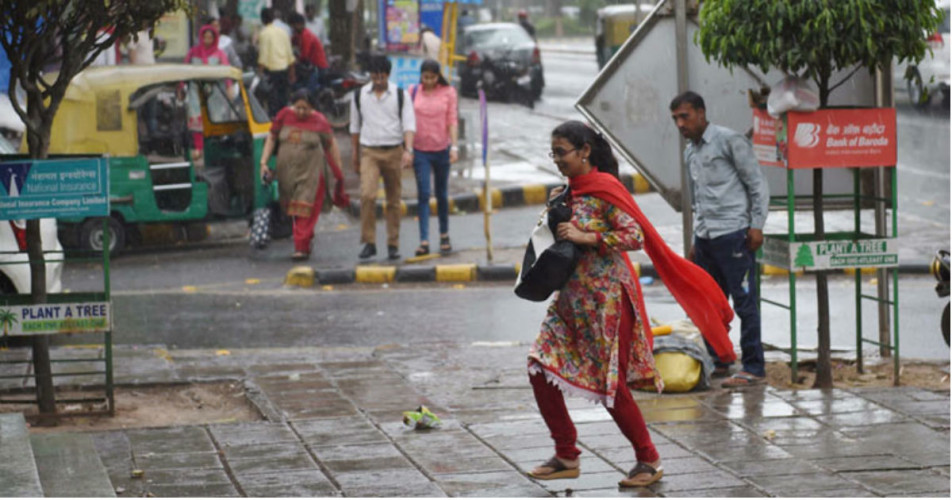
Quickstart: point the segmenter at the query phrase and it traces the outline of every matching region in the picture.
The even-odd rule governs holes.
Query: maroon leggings
[[[293,216],[292,232],[295,251],[309,254],[311,251],[311,245],[315,232],[315,226],[319,218],[324,201],[325,187],[324,183],[325,179],[321,176],[315,198],[314,206],[311,216],[307,217]]]
[[[630,306],[622,308],[622,316],[619,327],[619,366],[618,371],[620,378],[614,401],[614,408],[606,408],[626,438],[632,443],[637,461],[649,463],[654,462],[660,458],[652,442],[646,423],[625,382],[625,377],[634,323],[634,316]],[[530,380],[538,406],[553,439],[558,457],[571,460],[576,458],[581,452],[576,446],[577,433],[565,404],[561,389],[546,382],[545,374],[540,372],[530,376]],[[629,304],[627,294],[624,295],[625,304]]]

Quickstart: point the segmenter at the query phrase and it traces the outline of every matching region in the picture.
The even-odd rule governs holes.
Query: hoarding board
[[[57,160],[26,160],[0,163],[0,220],[52,218],[80,218],[109,215],[107,162],[106,158],[77,158]]]
[[[765,235],[762,261],[767,264],[789,270],[810,271],[871,267],[894,267],[899,265],[898,251],[899,247],[897,238],[869,238],[850,240],[834,240],[795,242],[789,242],[787,234]]]
[[[0,306],[0,326],[3,336],[20,336],[91,333],[104,333],[111,330],[111,304],[107,302],[90,302],[88,303],[71,303]]]

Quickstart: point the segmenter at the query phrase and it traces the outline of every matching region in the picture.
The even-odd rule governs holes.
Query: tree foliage
[[[822,105],[826,105],[829,94],[844,82],[830,82],[836,70],[885,69],[891,65],[893,59],[921,61],[928,50],[925,36],[936,31],[941,19],[941,10],[935,6],[934,0],[706,0],[699,13],[700,27],[695,40],[710,63],[711,59],[728,68],[747,65],[760,68],[764,72],[773,67],[790,74],[813,80],[818,86]]]

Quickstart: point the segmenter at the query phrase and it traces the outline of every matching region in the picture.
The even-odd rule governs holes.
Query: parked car
[[[26,222],[22,220],[1,220],[0,225],[0,294],[29,294],[31,290],[31,278],[26,239]],[[46,261],[47,293],[60,293],[62,288],[63,249],[57,236],[57,224],[55,219],[40,219],[41,235]]]
[[[911,102],[914,106],[923,108],[930,104],[936,94],[941,94],[943,106],[948,107],[950,100],[950,49],[949,45],[950,21],[950,0],[938,0],[937,5],[943,11],[943,18],[937,32],[928,34],[927,40],[931,50],[931,54],[927,52],[925,58],[917,64],[900,65],[895,68],[894,75],[894,82],[898,85],[904,84]],[[901,78],[903,81],[895,82]]]
[[[463,95],[474,96],[477,92],[477,84],[482,77],[483,72],[491,68],[495,61],[507,64],[513,61],[519,65],[519,71],[529,75],[531,89],[535,100],[540,97],[545,84],[540,50],[537,44],[521,26],[515,23],[488,23],[468,26],[464,29],[459,46],[459,52],[466,57],[466,61],[459,67],[460,83],[460,91]],[[483,63],[487,60],[491,61],[489,65]]]

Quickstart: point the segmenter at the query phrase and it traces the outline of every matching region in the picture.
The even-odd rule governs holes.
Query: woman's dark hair
[[[302,25],[306,23],[304,16],[299,13],[295,11],[291,13],[288,17],[288,24],[293,25],[298,24],[302,24]]]
[[[439,62],[433,59],[426,59],[421,65],[421,85],[422,83],[422,72],[428,72],[435,73],[438,77],[438,84],[444,86],[450,85],[441,72],[441,67]]]
[[[301,100],[303,100],[309,104],[313,108],[313,104],[311,101],[309,92],[305,87],[300,89],[296,90],[290,95],[290,99],[289,104],[293,105],[295,103]]]
[[[599,133],[581,121],[572,120],[564,122],[552,131],[551,136],[563,138],[576,148],[581,149],[586,144],[590,145],[591,151],[589,162],[601,172],[607,173],[617,178],[619,177],[619,170],[618,163],[607,140]]]

